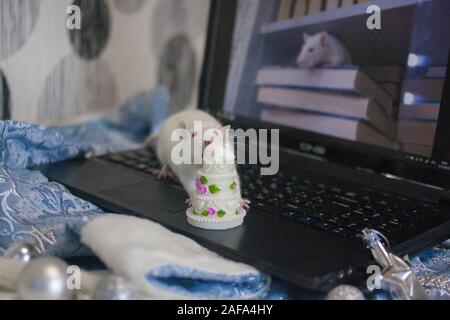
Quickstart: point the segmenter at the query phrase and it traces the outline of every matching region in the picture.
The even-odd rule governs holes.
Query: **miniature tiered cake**
[[[233,158],[233,163],[218,163],[212,160],[210,163],[204,162],[203,168],[199,170],[195,182],[196,190],[190,199],[190,206],[187,211],[188,222],[192,225],[201,228],[215,230],[221,230],[233,228],[242,224],[246,213],[243,207],[244,202],[241,196],[239,179],[234,162],[234,155]]]

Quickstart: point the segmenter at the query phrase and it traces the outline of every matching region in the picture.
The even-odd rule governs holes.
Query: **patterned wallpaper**
[[[197,85],[201,69],[209,8],[209,0],[0,0],[0,117],[49,124],[60,123],[107,111],[116,107],[138,92],[151,89],[160,84],[166,85],[172,94],[172,110],[196,107],[197,95]],[[81,30],[70,30],[66,27],[67,9],[72,4],[81,7]]]

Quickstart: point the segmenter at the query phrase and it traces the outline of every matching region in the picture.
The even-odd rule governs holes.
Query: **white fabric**
[[[149,272],[163,266],[180,266],[211,273],[238,276],[253,274],[258,275],[258,271],[252,267],[243,264],[230,261],[204,248],[191,239],[172,232],[158,224],[145,219],[121,215],[110,214],[97,217],[86,224],[81,231],[81,241],[93,250],[106,265],[116,274],[124,277],[134,282],[142,294],[154,298],[187,298],[178,292],[170,292],[154,286],[146,280],[146,276]]]

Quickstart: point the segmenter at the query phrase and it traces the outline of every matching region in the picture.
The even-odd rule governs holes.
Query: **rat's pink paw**
[[[248,210],[250,207],[251,201],[247,199],[242,199],[241,205],[243,209]]]
[[[169,177],[171,177],[174,175],[165,167],[160,168],[162,169],[152,169],[151,172],[154,175],[159,179],[165,179]]]

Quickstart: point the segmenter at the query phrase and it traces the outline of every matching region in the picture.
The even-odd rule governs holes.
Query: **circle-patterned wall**
[[[0,59],[8,57],[18,51],[25,43],[35,27],[40,11],[40,4],[41,0],[1,0],[0,3]]]
[[[46,124],[58,124],[89,113],[102,113],[112,110],[136,94],[144,90],[150,91],[157,85],[166,85],[171,93],[172,112],[196,105],[196,95],[205,40],[209,6],[209,0],[19,0],[0,0],[0,119],[9,118]],[[80,6],[81,15],[81,30],[69,30],[66,23],[69,16],[67,10],[70,5]]]
[[[81,30],[75,29],[69,31],[71,43],[76,52],[81,58],[88,59],[97,58],[105,47],[110,33],[110,15],[108,6],[104,0],[74,0],[73,5],[79,6],[82,14],[81,25]]]
[[[196,60],[195,53],[188,37],[186,34],[179,34],[168,40],[164,49],[162,52],[159,63],[159,83],[168,86],[171,97],[171,111],[173,112],[180,111],[188,105],[191,99],[195,83],[196,75]]]
[[[43,91],[38,103],[38,122],[47,122],[49,118],[55,121],[61,121],[65,119],[69,119],[87,112],[97,112],[108,109],[117,104],[117,89],[114,77],[108,65],[100,59],[89,61],[85,61],[78,59],[74,54],[63,59],[50,73],[45,82]]]
[[[188,22],[187,10],[185,5],[185,1],[173,1],[159,0],[151,17],[150,30],[149,30],[152,37],[151,47],[155,49],[157,52],[161,52],[164,48],[168,38],[170,38],[177,34],[185,32]],[[151,30],[159,30],[155,34]],[[167,23],[168,20],[172,23]]]

